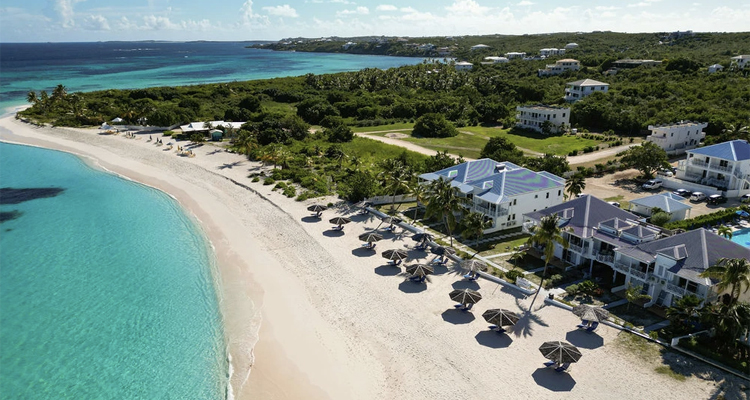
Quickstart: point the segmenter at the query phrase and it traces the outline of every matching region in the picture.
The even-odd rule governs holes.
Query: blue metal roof
[[[693,154],[698,154],[725,160],[736,161],[746,160],[750,159],[750,145],[747,141],[741,140],[734,140],[725,142],[688,151]]]
[[[675,200],[671,193],[665,193],[663,194],[657,194],[630,201],[630,203],[645,207],[651,208],[658,207],[668,213],[673,213],[673,212],[692,208],[691,206],[680,201]]]

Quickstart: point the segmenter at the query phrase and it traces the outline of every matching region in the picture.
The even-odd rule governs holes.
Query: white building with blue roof
[[[559,204],[563,201],[565,179],[545,171],[535,172],[509,162],[499,162],[489,159],[481,159],[467,162],[438,171],[421,175],[420,179],[427,182],[439,179],[447,179],[451,181],[451,185],[457,188],[461,194],[469,199],[469,211],[478,212],[485,215],[492,225],[484,233],[488,233],[520,226],[523,214],[538,211]]]
[[[713,187],[726,192],[726,197],[738,197],[750,192],[750,144],[744,140],[734,140],[687,151],[687,159],[679,162],[676,177],[683,180]]]
[[[628,210],[636,214],[650,217],[654,208],[658,208],[670,215],[670,221],[674,221],[683,220],[689,217],[692,207],[684,201],[687,199],[672,193],[666,192],[629,201]]]

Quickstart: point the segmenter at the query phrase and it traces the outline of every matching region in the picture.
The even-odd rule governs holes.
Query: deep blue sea
[[[309,73],[319,74],[358,70],[369,67],[385,69],[398,66],[421,63],[422,59],[418,58],[316,53],[286,52],[246,48],[251,42],[98,42],[94,43],[0,43],[0,109],[25,103],[28,91],[52,90],[57,84],[63,84],[70,91],[92,91],[112,88],[119,89],[153,87],[250,80],[303,75]]]
[[[224,333],[214,277],[214,255],[199,228],[168,195],[91,167],[74,155],[48,150],[0,143],[0,368],[0,399],[223,399],[227,394],[228,366]],[[102,43],[0,44],[0,108],[23,105],[28,91],[52,90],[58,83],[66,86],[69,92],[222,82],[357,70],[368,67],[385,68],[422,62],[415,58],[279,52],[244,48],[249,43],[209,42],[185,43],[135,42]]]

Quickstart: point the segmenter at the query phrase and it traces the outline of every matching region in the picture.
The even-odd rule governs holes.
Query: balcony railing
[[[597,253],[596,256],[597,261],[604,263],[613,264],[614,256],[605,254]]]
[[[613,268],[617,271],[624,273],[629,273],[630,269],[630,266],[619,262],[618,262],[613,265]]]
[[[578,253],[583,253],[583,250],[581,246],[573,245],[574,244],[569,244],[569,250],[572,250]]]
[[[646,272],[640,271],[635,269],[631,269],[630,272],[631,275],[640,278],[641,280],[645,280],[647,275]]]
[[[710,167],[712,169],[725,172],[731,172],[733,168],[732,166],[721,166],[717,164],[711,164]]]
[[[708,163],[704,161],[699,160],[695,158],[691,158],[689,162],[691,165],[706,168],[704,167],[708,167]]]
[[[667,291],[680,296],[684,296],[686,292],[686,290],[685,289],[671,283],[667,283],[666,288]]]

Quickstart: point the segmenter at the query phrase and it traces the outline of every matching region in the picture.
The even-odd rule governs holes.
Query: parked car
[[[708,196],[707,200],[707,204],[720,204],[725,203],[727,202],[727,198],[725,196],[718,194],[714,195]]]
[[[607,202],[607,203],[616,207],[620,208],[620,203],[618,202],[612,201],[611,201]]]
[[[742,196],[741,195],[740,202],[743,203],[750,203],[750,194],[746,194]]]
[[[643,188],[649,190],[658,189],[662,187],[663,181],[660,179],[652,179],[642,185]]]
[[[673,171],[668,169],[663,168],[657,171],[657,175],[669,177],[673,177],[674,176],[674,172]]]
[[[693,192],[691,196],[690,197],[690,201],[693,202],[700,202],[706,199],[706,195],[704,193],[700,192]]]
[[[692,192],[686,189],[677,189],[672,193],[678,196],[680,196],[684,198],[688,198],[691,196]]]

